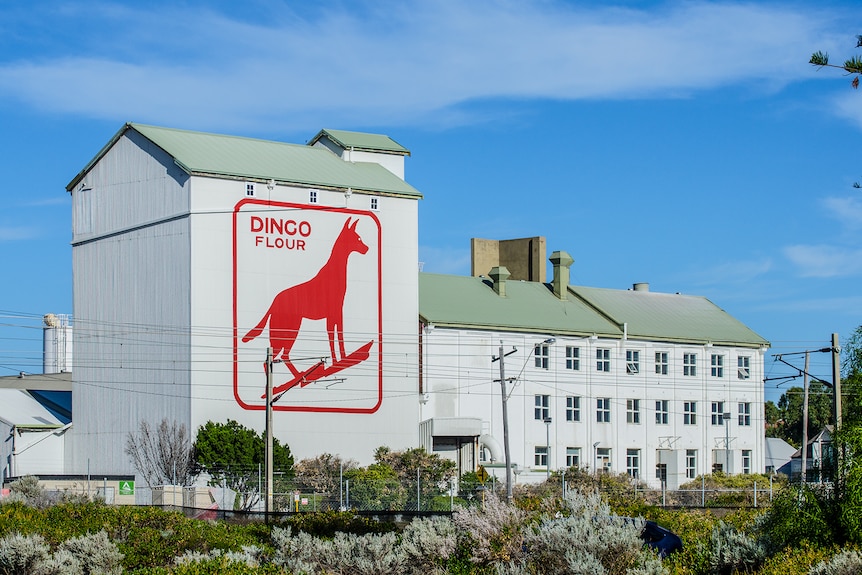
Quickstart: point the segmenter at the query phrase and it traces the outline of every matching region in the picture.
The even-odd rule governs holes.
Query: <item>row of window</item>
[[[541,421],[550,421],[551,408],[550,403],[551,395],[534,395],[534,419]],[[567,422],[581,422],[581,396],[565,396],[565,418]],[[718,426],[723,425],[731,418],[731,413],[725,411],[726,402],[720,401],[711,402],[711,423]],[[596,423],[611,423],[611,398],[596,398]],[[641,399],[626,399],[626,422],[632,424],[641,424]],[[668,425],[670,417],[670,400],[655,400],[655,423],[659,425]],[[683,401],[683,425],[697,425],[697,401]],[[751,402],[738,402],[737,407],[737,421],[739,426],[751,426]]]
[[[603,372],[611,372],[611,348],[597,348],[595,356],[596,371]],[[548,344],[537,344],[534,349],[535,368],[548,369],[550,361],[550,348]],[[581,370],[581,348],[574,346],[566,346],[565,350],[566,364],[566,369],[573,370]],[[717,354],[710,354],[710,376],[718,378],[725,378],[725,355]],[[638,374],[641,370],[640,350],[626,350],[626,374]],[[683,376],[697,377],[698,357],[697,353],[683,353]],[[668,375],[669,369],[668,352],[655,352],[654,370],[657,375]],[[751,358],[747,356],[738,356],[737,361],[737,379],[746,380],[750,378],[750,370]]]
[[[626,452],[626,471],[628,475],[634,478],[640,477],[641,450],[628,448]],[[698,450],[692,449],[687,449],[685,459],[685,477],[693,480],[697,475]],[[599,448],[596,449],[596,469],[602,471],[609,471],[611,467],[611,448]],[[548,446],[535,446],[534,453],[534,467],[548,468],[549,463]],[[579,467],[583,464],[580,447],[566,447],[566,467]],[[741,450],[742,474],[748,474],[752,473],[752,450]],[[658,463],[656,467],[656,478],[662,481],[667,481],[667,464]],[[722,471],[722,464],[715,464],[713,471]]]
[[[318,204],[318,191],[314,190],[309,190],[309,195],[308,204]],[[256,186],[254,183],[246,183],[246,197],[254,197]],[[371,210],[376,211],[379,209],[379,198],[375,197],[370,197],[369,206]]]

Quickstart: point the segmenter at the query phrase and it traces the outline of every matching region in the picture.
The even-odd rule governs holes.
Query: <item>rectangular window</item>
[[[549,408],[550,399],[550,395],[535,395],[534,402],[535,400],[534,417],[536,420],[543,421],[551,416]]]
[[[697,356],[693,353],[684,353],[683,356],[683,376],[696,376],[696,362]]]
[[[667,425],[669,417],[669,404],[668,400],[656,400],[655,404],[656,408],[655,420],[656,424],[663,425]]]
[[[711,409],[712,425],[724,425],[724,402],[711,402]]]
[[[575,370],[580,370],[580,348],[578,347],[566,346],[566,369]]]
[[[627,409],[627,423],[640,424],[640,408],[639,399],[627,399],[626,403]]]
[[[668,375],[668,352],[655,352],[655,373],[661,375]]]
[[[743,403],[738,403],[738,425],[743,426],[751,426],[751,404],[747,402]]]
[[[683,417],[683,425],[697,425],[696,416],[697,406],[696,402],[684,402]]]
[[[546,344],[538,344],[534,346],[535,367],[543,369],[548,369],[549,365],[549,346]]]
[[[318,202],[318,195],[317,191],[313,190],[309,190],[309,203],[312,204],[317,204]]]
[[[691,479],[696,478],[697,464],[697,450],[688,449],[686,451],[685,466],[685,470],[686,478]]]
[[[596,351],[596,370],[602,372],[610,372],[610,349],[606,348],[598,348]]]
[[[752,460],[752,450],[742,450],[742,474],[751,474]]]
[[[371,197],[370,200],[370,209],[373,211],[377,211],[379,208],[379,199],[376,197]]]
[[[750,357],[746,356],[739,356],[738,359],[738,379],[742,380],[746,380],[750,378]]]
[[[633,478],[638,478],[639,476],[640,449],[627,449],[626,458],[626,470],[628,475]]]
[[[711,377],[723,378],[724,357],[723,355],[713,354],[711,356]]]
[[[626,350],[626,374],[639,374],[639,351],[635,350]]]
[[[580,421],[580,397],[576,396],[566,396],[566,421],[572,422],[576,422]]]
[[[667,480],[667,464],[661,463],[657,463],[656,466],[656,472],[655,470],[656,477],[660,482],[665,483]]]
[[[252,183],[247,183],[246,186],[246,195],[249,196],[254,196],[255,194],[255,185]]]
[[[566,467],[579,467],[581,464],[581,451],[579,447],[566,447]]]
[[[546,468],[548,465],[548,446],[536,446],[534,453],[534,466],[539,467]]]
[[[609,472],[611,467],[611,448],[596,448],[596,467],[599,472]]]
[[[604,422],[610,422],[611,411],[610,410],[610,398],[597,398],[596,402],[597,408],[596,417],[597,415],[597,422],[601,423]]]

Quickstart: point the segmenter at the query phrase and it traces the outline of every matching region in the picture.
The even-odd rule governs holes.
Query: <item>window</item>
[[[750,357],[746,356],[738,356],[738,379],[742,380],[746,380],[750,378]]]
[[[655,373],[661,375],[668,375],[668,352],[655,352]]]
[[[310,204],[314,204],[318,203],[318,196],[317,191],[313,190],[312,190],[310,191],[309,192],[309,202]]]
[[[683,356],[683,376],[696,376],[696,362],[697,356],[693,353],[685,353]]]
[[[635,374],[639,373],[639,351],[635,350],[626,350],[626,374]]]
[[[724,402],[712,402],[711,407],[712,425],[724,425]]]
[[[575,422],[580,421],[580,397],[576,396],[566,396],[566,421]]]
[[[696,402],[684,402],[683,417],[683,425],[696,425],[696,416],[697,406]]]
[[[550,395],[535,395],[535,402],[534,417],[536,420],[543,421],[550,417],[550,411],[549,409]]]
[[[566,369],[575,370],[580,370],[580,348],[578,347],[566,346]]]
[[[597,422],[610,422],[610,398],[597,398],[597,410],[596,414],[597,418]]]
[[[743,426],[751,426],[751,404],[747,402],[743,403],[738,403],[738,425]]]
[[[655,419],[656,424],[663,425],[667,425],[668,423],[669,415],[668,400],[656,400],[655,404],[656,408]]]
[[[255,185],[252,183],[247,183],[246,186],[246,195],[249,196],[254,196],[255,194]]]
[[[538,344],[534,346],[535,367],[543,369],[548,369],[549,363],[549,346],[546,344]]]
[[[661,481],[662,483],[666,483],[667,479],[667,464],[663,463],[656,463],[656,470],[655,474],[657,479]]]
[[[724,357],[723,355],[713,354],[711,356],[711,373],[712,377],[723,378]]]
[[[579,447],[566,447],[566,467],[579,467],[581,463],[581,451]]]
[[[639,458],[640,450],[638,449],[627,449],[626,458],[626,470],[628,475],[633,478],[639,478],[639,464],[640,456]]]
[[[688,449],[686,450],[685,465],[685,470],[686,478],[690,479],[694,479],[696,477],[697,461],[697,450]]]
[[[379,198],[375,197],[371,197],[370,200],[370,209],[373,211],[377,211],[379,208]]]
[[[610,349],[606,348],[598,348],[596,351],[596,370],[604,372],[610,372]]]
[[[639,399],[627,399],[626,403],[627,411],[627,423],[640,424],[640,408]]]
[[[611,467],[611,448],[596,448],[596,466],[598,471],[603,472],[609,472]]]
[[[546,468],[548,465],[548,446],[536,446],[534,453],[534,466]]]
[[[752,450],[742,450],[742,474],[751,474],[751,469],[752,461],[751,463],[752,455]]]

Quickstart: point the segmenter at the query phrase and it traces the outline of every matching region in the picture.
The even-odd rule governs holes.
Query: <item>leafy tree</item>
[[[301,460],[294,467],[296,477],[303,485],[317,493],[328,495],[335,494],[340,491],[340,478],[342,474],[358,467],[356,460],[344,460],[340,456],[327,453]]]
[[[389,465],[395,472],[403,485],[411,485],[413,489],[408,489],[407,507],[417,506],[416,493],[417,469],[419,478],[421,504],[426,507],[440,491],[447,488],[449,483],[456,472],[455,462],[434,453],[429,453],[423,448],[413,448],[402,451],[394,452],[385,445],[377,449],[375,453],[375,460],[379,463]]]
[[[234,508],[245,510],[252,508],[260,502],[261,495],[259,491],[259,471],[265,464],[266,439],[264,433],[258,434],[233,420],[228,420],[225,424],[209,421],[199,428],[195,445],[195,454],[197,465],[210,476],[209,485],[216,486],[223,484],[238,493]],[[293,457],[288,446],[273,438],[273,468],[276,492],[287,488],[287,482],[293,478]]]
[[[800,386],[795,386],[788,389],[779,399],[778,408],[780,415],[779,432],[777,436],[794,445],[799,446],[802,441],[804,389]],[[815,380],[809,383],[808,438],[812,437],[826,425],[832,423],[832,393],[822,382]]]
[[[126,441],[125,452],[131,459],[133,464],[149,487],[169,484],[187,486],[193,483],[198,474],[191,437],[185,425],[163,419],[156,429],[146,420],[141,420],[137,433],[129,432]]]
[[[829,57],[826,52],[818,51],[812,54],[809,63],[819,67],[829,67],[841,69],[854,76],[851,84],[854,88],[858,88],[859,84],[859,75],[862,74],[862,57],[858,56],[854,56],[846,60],[843,65],[834,65],[829,63]],[[857,35],[857,48],[862,47],[862,35]]]
[[[363,510],[404,510],[407,499],[407,489],[393,468],[385,463],[376,463],[364,468],[358,468],[349,470],[344,477],[348,481],[350,506]]]

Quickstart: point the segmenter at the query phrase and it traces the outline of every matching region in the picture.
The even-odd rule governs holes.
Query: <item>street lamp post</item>
[[[550,474],[551,460],[551,449],[549,441],[549,430],[552,420],[550,416],[544,418],[544,422],[546,426],[546,459],[547,457],[546,466],[546,480],[549,479]]]

